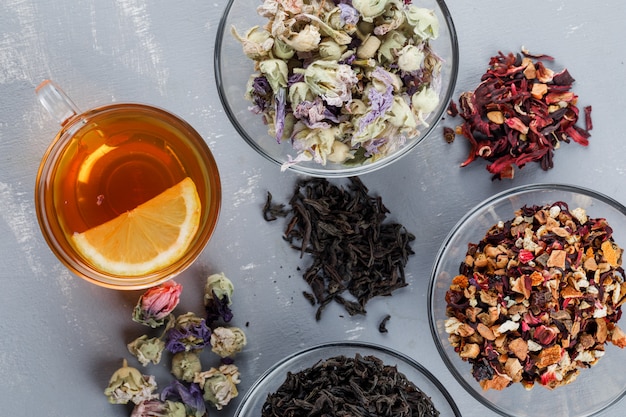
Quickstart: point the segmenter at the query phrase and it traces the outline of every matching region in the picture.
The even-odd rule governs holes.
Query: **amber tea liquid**
[[[56,178],[54,186],[56,213],[61,216],[67,233],[82,232],[112,219],[125,212],[133,209],[189,176],[183,161],[193,160],[193,155],[188,155],[191,150],[175,132],[170,131],[158,120],[144,115],[107,114],[95,117],[84,125],[74,135],[72,142],[58,161]]]
[[[79,115],[69,121],[60,133],[44,158],[38,178],[39,189],[36,194],[38,210],[45,210],[45,215],[38,213],[41,226],[50,236],[45,237],[55,253],[65,252],[70,259],[64,263],[77,261],[71,243],[70,235],[80,233],[99,225],[137,207],[188,177],[194,181],[202,204],[201,222],[216,222],[220,196],[219,177],[215,163],[202,138],[185,122],[162,110],[143,105],[121,104],[99,108]]]

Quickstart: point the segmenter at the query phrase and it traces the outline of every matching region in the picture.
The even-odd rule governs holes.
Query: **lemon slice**
[[[182,257],[196,234],[200,223],[201,205],[195,184],[190,178],[186,178],[179,183],[139,206],[107,222],[81,233],[77,233],[72,236],[73,243],[83,257],[104,272],[122,276],[136,276],[148,274],[170,265]]]

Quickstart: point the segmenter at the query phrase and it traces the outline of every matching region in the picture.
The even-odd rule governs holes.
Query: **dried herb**
[[[444,126],[443,131],[444,129],[444,140],[448,143],[452,143],[455,139],[456,134],[455,133],[454,129],[450,128],[451,127]]]
[[[439,415],[431,399],[394,366],[385,365],[380,359],[373,356],[362,357],[358,352],[354,358],[339,356],[320,361],[311,367],[295,373],[288,373],[285,382],[273,393],[269,394],[263,406],[261,416],[266,417],[333,416],[368,417],[433,417]]]
[[[472,374],[484,389],[502,389],[519,382],[528,390],[536,383],[551,389],[574,382],[581,370],[593,366],[605,354],[605,344],[610,343],[622,348],[626,346],[626,335],[617,324],[622,314],[622,305],[626,300],[626,285],[622,261],[623,250],[614,242],[611,228],[604,218],[588,218],[584,209],[578,208],[570,211],[566,203],[558,202],[551,205],[524,207],[516,212],[514,219],[493,225],[479,243],[469,243],[466,257],[446,294],[447,316],[445,327],[452,345],[461,358],[472,364]]]
[[[232,282],[222,273],[207,276],[203,297],[207,318],[200,317],[192,312],[176,315],[174,311],[179,302],[182,286],[171,281],[149,289],[140,298],[133,312],[133,320],[153,328],[161,328],[161,335],[157,337],[142,335],[127,345],[128,350],[145,367],[151,363],[158,365],[169,352],[170,369],[174,379],[158,393],[155,376],[142,374],[137,370],[127,366],[127,361],[123,360],[123,367],[113,375],[105,392],[111,403],[125,404],[131,401],[136,404],[131,416],[184,416],[207,417],[209,404],[219,411],[238,395],[237,386],[240,382],[240,374],[233,357],[242,350],[247,342],[245,333],[238,327],[227,327],[219,321],[228,322],[234,317],[230,308],[234,289]],[[220,365],[206,369],[200,357],[201,352],[209,347],[219,357]]]
[[[303,276],[310,287],[317,306],[316,319],[320,319],[323,308],[333,300],[340,303],[350,315],[365,314],[366,303],[373,297],[391,295],[393,291],[407,285],[404,271],[409,255],[414,254],[409,243],[415,239],[402,225],[385,221],[388,211],[380,197],[372,197],[359,178],[351,177],[348,188],[335,186],[325,179],[305,179],[298,182],[290,202],[290,216],[283,237],[294,248],[300,251],[301,258],[305,253],[311,255],[312,263],[306,270]],[[271,194],[268,193],[268,200],[263,211],[281,214],[271,202]],[[347,290],[352,299],[344,298]]]
[[[284,209],[285,205],[283,204],[272,204],[272,195],[268,192],[265,204],[263,208],[263,216],[264,220],[268,221],[272,221],[277,220],[278,217],[284,217],[288,215],[288,211]]]
[[[387,333],[388,331],[386,326],[391,317],[390,315],[386,315],[382,320],[379,325],[378,329],[380,333]]]
[[[580,111],[576,106],[578,97],[570,91],[574,80],[566,69],[556,73],[545,65],[543,61],[553,61],[552,57],[545,55],[534,55],[522,50],[522,54],[499,54],[490,58],[489,67],[475,91],[463,93],[459,99],[459,115],[465,120],[454,132],[467,138],[471,146],[468,157],[460,166],[466,166],[478,158],[488,161],[487,170],[493,174],[492,179],[514,178],[514,167],[522,168],[529,162],[538,162],[543,170],[553,168],[553,153],[563,142],[568,143],[572,140],[587,147],[591,128],[591,106],[585,108],[585,129],[577,126]],[[451,143],[450,131],[444,130],[444,139]]]

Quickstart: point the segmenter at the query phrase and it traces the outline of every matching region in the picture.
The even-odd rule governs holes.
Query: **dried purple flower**
[[[249,92],[250,98],[254,105],[252,110],[256,113],[263,113],[267,112],[269,108],[271,108],[273,101],[272,97],[273,93],[272,89],[269,82],[265,76],[260,76],[255,78],[252,82],[251,88]]]
[[[172,327],[167,330],[165,334],[165,342],[167,350],[174,354],[185,351],[194,351],[202,349],[210,343],[211,330],[207,327],[205,319],[197,317],[194,313],[190,312],[177,317]]]
[[[153,399],[144,401],[136,405],[133,410],[130,417],[187,417],[186,409],[184,404],[180,402],[168,401],[163,402],[157,399]]]
[[[210,325],[217,320],[221,319],[225,322],[232,320],[233,314],[229,307],[232,303],[232,296],[234,291],[234,287],[231,281],[223,273],[215,274],[209,276],[205,285],[204,302],[207,315],[207,321]]]
[[[376,67],[372,72],[371,76],[373,80],[377,80],[381,84],[381,90],[383,87],[385,91],[381,91],[376,88],[371,88],[368,92],[368,96],[370,103],[370,111],[359,120],[359,130],[363,130],[366,126],[385,113],[392,106],[394,98],[393,91],[394,76],[380,67]]]
[[[187,407],[187,415],[190,417],[204,417],[207,415],[206,410],[206,406],[202,395],[202,390],[197,383],[192,383],[187,386],[175,379],[171,384],[164,388],[161,394],[161,400],[164,401],[168,399],[181,402]]]
[[[276,139],[279,144],[282,139],[283,133],[285,126],[285,118],[286,96],[287,93],[285,88],[281,88],[276,94],[274,101],[276,118],[275,123]]]

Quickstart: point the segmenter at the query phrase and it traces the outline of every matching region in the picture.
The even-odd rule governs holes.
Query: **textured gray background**
[[[297,175],[283,172],[249,149],[232,128],[217,97],[213,68],[213,48],[219,19],[226,3],[222,1],[101,0],[1,0],[0,5],[0,281],[0,361],[2,416],[126,416],[126,407],[109,405],[102,393],[111,374],[127,355],[125,344],[144,331],[128,319],[139,292],[117,292],[96,287],[70,274],[48,249],[38,229],[33,202],[33,188],[39,160],[58,128],[35,98],[34,88],[44,77],[58,82],[81,108],[122,101],[139,101],[165,108],[187,119],[203,136],[214,153],[222,175],[223,207],[216,233],[198,261],[177,280],[185,286],[180,311],[199,311],[202,283],[206,274],[222,271],[235,282],[235,324],[246,328],[250,344],[239,358],[242,374],[241,393],[275,361],[301,348],[329,340],[359,340],[385,344],[413,357],[430,369],[451,391],[465,417],[484,417],[492,414],[463,390],[443,365],[430,335],[427,317],[427,285],[435,254],[447,233],[466,211],[490,195],[516,185],[538,182],[566,182],[593,188],[626,204],[624,120],[626,75],[623,41],[626,37],[626,3],[614,1],[555,0],[518,2],[487,0],[476,2],[449,0],[460,43],[460,72],[455,96],[474,87],[493,53],[515,51],[524,46],[534,52],[555,55],[554,68],[568,68],[577,81],[574,85],[581,106],[593,105],[594,130],[588,149],[571,142],[556,152],[554,169],[545,173],[533,164],[518,172],[512,181],[492,182],[481,161],[461,170],[468,148],[462,137],[447,145],[437,133],[393,166],[361,177],[373,193],[381,195],[393,219],[402,223],[417,236],[407,272],[411,285],[388,299],[372,300],[366,317],[348,317],[336,306],[329,307],[321,323],[315,322],[312,309],[300,294],[306,287],[296,269],[300,261],[281,239],[282,225],[263,222],[260,211],[268,189],[281,201],[287,200]],[[389,312],[388,334],[377,332],[378,321]],[[601,416],[620,416],[623,400]],[[220,414],[232,415],[233,406]]]

